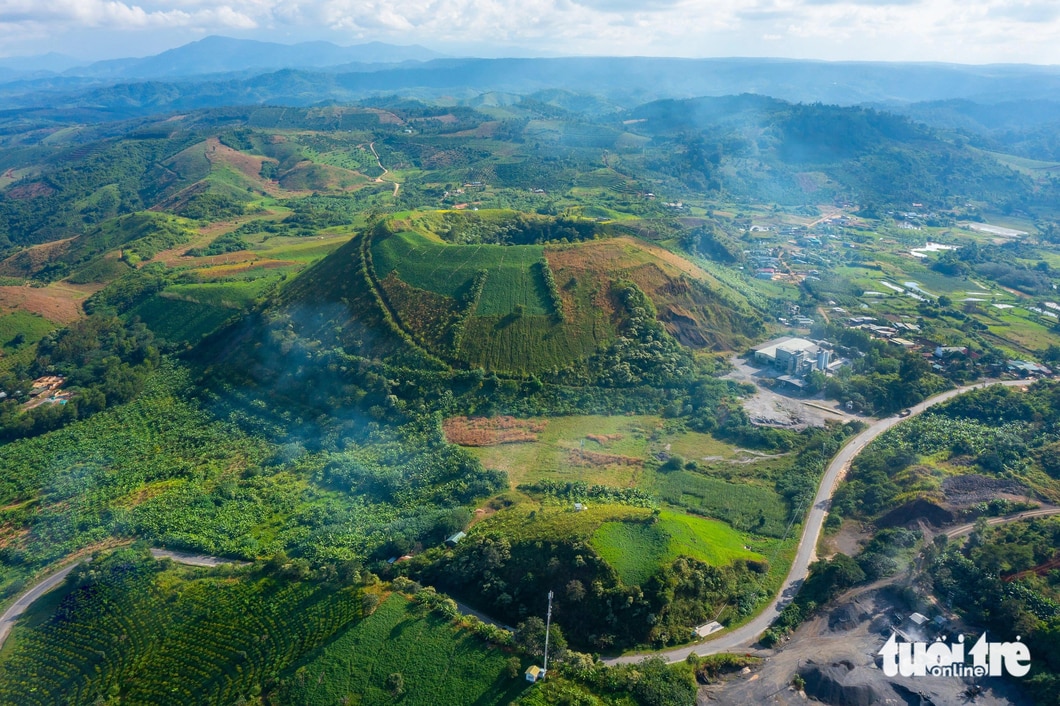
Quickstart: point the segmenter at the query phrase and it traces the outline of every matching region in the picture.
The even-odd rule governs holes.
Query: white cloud
[[[196,2],[153,3],[146,6],[125,3],[118,0],[46,0],[42,2],[27,0],[0,0],[0,28],[30,25],[46,25],[54,29],[80,28],[84,29],[99,28],[138,30],[171,27],[210,27],[238,29],[250,29],[257,26],[257,22],[249,15],[229,5],[218,5],[203,2],[204,7],[198,7]]]
[[[188,33],[234,33],[278,39],[325,38],[343,43],[373,40],[441,46],[491,45],[501,54],[506,42],[555,54],[600,54],[710,56],[770,54],[806,58],[888,60],[936,60],[980,63],[998,61],[1060,63],[1060,3],[1050,0],[711,0],[377,0],[0,0],[0,37],[35,42],[34,36],[84,35],[98,29],[165,36],[163,48],[189,40]]]

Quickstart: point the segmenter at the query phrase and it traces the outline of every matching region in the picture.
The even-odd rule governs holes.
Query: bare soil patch
[[[65,324],[75,321],[84,314],[80,304],[89,295],[100,288],[99,286],[89,287],[64,283],[55,283],[46,287],[12,286],[0,286],[0,310],[21,310],[37,314],[54,322]]]
[[[278,162],[273,159],[259,156],[249,155],[222,144],[216,136],[206,139],[205,157],[212,164],[221,164],[230,166],[261,185],[266,190],[279,191],[277,187],[261,177],[261,170],[264,162]]]
[[[488,418],[480,417],[476,418],[460,417],[448,418],[443,424],[443,430],[448,442],[463,446],[476,447],[494,446],[503,444],[532,442],[537,441],[548,422],[514,418],[509,415]]]
[[[55,189],[42,182],[34,182],[14,187],[7,191],[6,196],[11,199],[24,200],[55,194]]]
[[[0,262],[0,275],[19,277],[25,277],[34,273],[47,263],[53,260],[65,251],[69,245],[75,238],[71,237],[64,239],[36,245],[23,249]]]
[[[567,461],[573,465],[594,467],[613,466],[620,466],[639,467],[643,465],[643,459],[620,455],[586,451],[582,449],[570,449],[567,454]]]

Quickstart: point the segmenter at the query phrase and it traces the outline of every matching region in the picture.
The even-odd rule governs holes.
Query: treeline
[[[620,335],[607,350],[590,358],[585,365],[597,385],[620,387],[634,385],[668,386],[693,375],[695,365],[691,353],[669,334],[658,320],[656,308],[650,298],[632,281],[623,281],[613,284],[613,291],[627,313]]]
[[[737,616],[749,614],[758,601],[758,578],[769,568],[762,562],[738,561],[729,566],[715,567],[683,556],[657,572],[642,586],[622,586],[612,568],[585,542],[569,539],[543,540],[536,538],[490,532],[473,534],[461,541],[451,553],[430,553],[403,563],[400,570],[414,573],[419,579],[460,596],[469,596],[489,614],[513,623],[539,611],[541,597],[557,587],[553,605],[555,622],[562,625],[572,645],[587,651],[612,651],[646,643],[657,647],[687,642],[690,626],[710,621],[726,606],[735,606]]]
[[[973,241],[966,241],[958,249],[946,251],[931,265],[932,269],[948,276],[979,276],[1033,296],[1051,295],[1056,274],[1051,267],[1031,245],[1018,241],[1007,242],[1001,245],[981,245]],[[1025,264],[1022,260],[1038,260],[1033,266]]]
[[[562,217],[552,217],[533,215],[521,212],[516,213],[488,214],[448,211],[435,216],[440,222],[431,226],[446,241],[458,244],[476,244],[483,243],[509,245],[526,245],[559,241],[572,242],[587,240],[610,234],[610,229],[591,220]]]

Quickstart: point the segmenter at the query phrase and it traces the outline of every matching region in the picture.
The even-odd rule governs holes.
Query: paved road
[[[3,644],[18,618],[26,611],[33,602],[59,584],[64,581],[67,576],[81,562],[77,562],[50,575],[31,588],[15,601],[0,618],[0,647]]]
[[[816,547],[830,503],[833,492],[854,458],[875,438],[905,419],[919,414],[932,406],[946,401],[964,392],[997,384],[1009,386],[1027,386],[1029,382],[1021,381],[986,382],[947,391],[926,400],[910,408],[911,414],[906,417],[894,416],[876,421],[848,442],[839,452],[828,466],[822,478],[813,505],[804,522],[803,531],[792,566],[779,594],[760,614],[744,625],[707,642],[660,652],[631,654],[604,660],[609,665],[639,662],[647,657],[660,656],[672,663],[682,661],[693,653],[702,656],[744,648],[754,643],[793,599],[807,576],[809,566],[816,558]]]
[[[242,565],[246,563],[212,556],[197,554],[192,554],[151,548],[150,552],[153,557],[157,559],[167,558],[181,564],[205,567],[215,567],[223,565],[232,564]]]
[[[46,577],[20,596],[0,617],[0,647],[4,644],[8,635],[20,616],[25,613],[32,603],[64,581],[69,573],[83,562],[78,561]],[[189,554],[164,550],[150,549],[152,556],[157,559],[168,558],[178,563],[195,566],[212,567],[235,563],[240,564],[245,563],[212,556]]]

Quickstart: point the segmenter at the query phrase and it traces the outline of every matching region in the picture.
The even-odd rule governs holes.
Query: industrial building
[[[786,375],[801,376],[814,370],[827,371],[832,364],[832,351],[810,340],[794,337],[790,337],[769,342],[754,349],[754,358],[756,362],[773,367]]]

